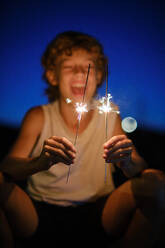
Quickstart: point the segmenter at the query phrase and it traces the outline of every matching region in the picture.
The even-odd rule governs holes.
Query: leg
[[[155,242],[159,237],[162,225],[165,224],[165,176],[163,172],[156,170],[147,169],[143,172],[141,177],[132,179],[128,181],[115,190],[108,199],[105,205],[102,216],[102,220],[103,226],[106,232],[112,234],[117,237],[120,241],[121,247],[146,247],[152,247]]]
[[[38,223],[38,218],[34,207],[31,200],[23,190],[14,184],[10,182],[6,182],[4,178],[2,173],[0,173],[0,199],[1,213],[1,217],[3,220],[6,219],[6,223],[8,223],[8,230],[10,226],[10,233],[9,230],[7,234],[12,233],[17,236],[23,237],[27,237],[32,235],[35,231],[37,227]]]
[[[4,214],[4,213],[1,208],[0,211],[0,247],[5,248],[12,248],[13,246],[13,237],[10,226],[9,225],[5,215]]]

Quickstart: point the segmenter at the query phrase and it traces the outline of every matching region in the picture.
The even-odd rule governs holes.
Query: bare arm
[[[121,126],[121,121],[119,116],[118,116],[115,124],[114,135],[114,136],[107,141],[104,145],[104,151],[103,158],[108,162],[115,163],[123,172],[127,177],[132,177],[136,175],[146,168],[147,168],[147,165],[143,158],[137,152],[135,147],[132,142],[126,135],[122,129]]]
[[[29,158],[29,155],[36,141],[39,136],[42,129],[44,120],[43,113],[42,109],[39,106],[28,111],[23,120],[18,137],[9,153],[5,158],[0,166],[0,170],[12,176],[13,178],[18,179],[22,179],[38,171],[39,170],[38,165],[36,165],[37,161],[36,157],[35,159]]]
[[[66,138],[53,136],[45,140],[41,154],[35,158],[30,158],[29,156],[42,130],[44,121],[44,117],[43,113],[42,108],[38,107],[30,110],[26,115],[21,126],[20,132],[18,137],[16,141],[11,150],[4,160],[0,166],[0,170],[6,173],[12,177],[17,180],[26,178],[31,175],[40,171],[49,169],[54,163],[62,162],[68,165],[72,163],[75,157],[75,152],[76,152],[74,147]]]

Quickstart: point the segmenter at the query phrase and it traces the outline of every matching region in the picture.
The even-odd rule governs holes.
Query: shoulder
[[[34,134],[39,135],[43,127],[44,123],[44,113],[42,107],[43,106],[37,106],[29,109],[26,113],[23,119],[21,126],[21,133],[36,133]]]
[[[37,137],[39,137],[40,134],[42,130],[44,123],[44,116],[43,111],[41,106],[36,106],[38,107],[34,107],[28,110],[24,117],[21,125],[19,134],[11,150],[9,155],[11,156],[22,157],[27,157],[30,153],[36,141]]]
[[[33,107],[28,110],[25,115],[23,119],[23,123],[27,122],[31,122],[31,121],[35,122],[33,124],[37,123],[37,124],[41,123],[42,124],[44,120],[44,115],[42,106],[35,106],[37,107]]]
[[[39,131],[41,131],[43,127],[46,116],[46,113],[51,113],[51,110],[54,111],[55,102],[51,102],[53,103],[50,103],[38,106],[33,107],[28,110],[25,115],[23,119],[22,124],[23,125],[27,124],[29,127],[29,125],[33,127],[31,128],[35,128]]]
[[[43,118],[44,114],[43,115],[43,110],[42,106],[35,106],[37,107],[33,107],[28,110],[25,115],[24,120],[28,118],[32,119],[36,118],[35,119]]]

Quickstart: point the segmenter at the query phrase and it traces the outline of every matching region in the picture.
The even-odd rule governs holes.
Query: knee
[[[10,176],[5,173],[0,171],[0,187],[1,187],[6,183],[11,183],[12,181]]]
[[[145,181],[146,180],[147,183],[149,188],[151,188],[150,191],[151,191],[150,193],[152,197],[152,198],[155,202],[158,207],[164,209],[165,211],[165,173],[162,171],[154,169],[146,169],[142,174],[142,179],[143,177]]]
[[[135,197],[135,198],[139,204],[140,205],[146,206],[149,208],[153,208],[154,210],[155,211],[159,213],[163,211],[165,214],[165,173],[159,170],[153,169],[147,169],[142,172],[142,173],[141,177],[134,180],[133,179],[132,186],[132,190]]]
[[[6,182],[5,178],[4,177],[3,173],[0,172],[0,205],[3,206],[9,197],[15,186],[15,184],[11,182]]]
[[[165,173],[163,171],[156,169],[146,169],[142,172],[142,176],[145,176],[152,177],[159,181],[164,181],[165,179]]]

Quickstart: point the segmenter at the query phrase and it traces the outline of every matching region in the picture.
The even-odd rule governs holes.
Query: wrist
[[[38,171],[39,173],[41,171],[48,170],[54,163],[48,158],[40,156],[40,158],[39,156],[36,160],[36,168]]]
[[[122,161],[118,163],[118,166],[122,171],[125,176],[129,178],[133,176],[134,176],[134,165],[132,161],[130,160],[132,159],[128,160]]]

